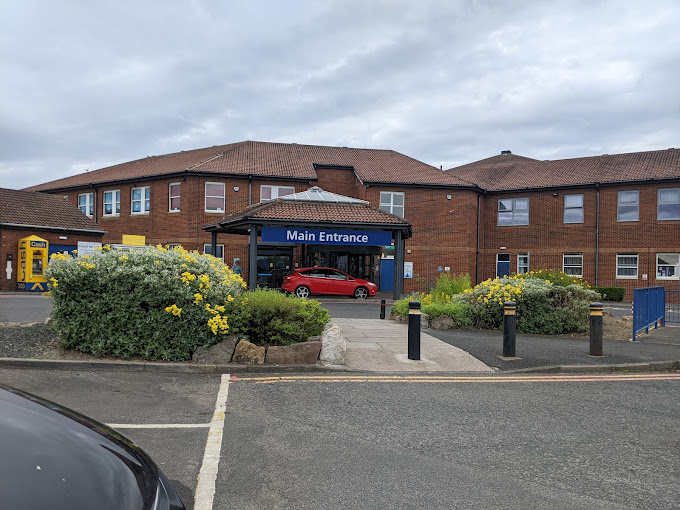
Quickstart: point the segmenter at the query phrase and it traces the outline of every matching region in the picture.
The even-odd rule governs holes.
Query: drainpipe
[[[480,248],[480,222],[481,200],[481,194],[478,194],[477,220],[477,227],[476,250],[476,256],[475,279],[475,285],[477,285],[479,281],[479,270]]]
[[[249,185],[248,202],[248,206],[251,206],[252,204],[252,175],[249,175]]]
[[[599,285],[599,235],[600,213],[600,194],[599,183],[596,183],[596,241],[595,264],[595,286],[598,287]]]

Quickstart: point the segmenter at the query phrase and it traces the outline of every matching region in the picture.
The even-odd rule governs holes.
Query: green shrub
[[[471,288],[471,282],[469,274],[452,275],[448,272],[443,272],[438,278],[432,293],[435,296],[453,296]]]
[[[601,299],[609,301],[623,301],[625,294],[625,288],[621,287],[594,287],[594,289],[602,295]]]
[[[520,273],[513,275],[513,278],[519,278],[523,279],[532,278],[537,278],[551,283],[554,285],[564,287],[575,284],[587,288],[591,288],[587,282],[581,278],[568,275],[558,270],[548,269],[540,269],[524,273]]]
[[[470,308],[469,304],[461,301],[453,301],[449,303],[442,303],[436,302],[422,307],[422,312],[426,314],[431,318],[442,316],[450,317],[453,321],[453,326],[460,327],[469,326],[472,322],[470,314]]]
[[[55,254],[51,259],[45,273],[53,300],[52,319],[63,347],[101,356],[110,355],[122,358],[137,356],[147,359],[182,360],[190,359],[197,347],[213,345],[228,335],[229,328],[226,305],[237,298],[245,286],[240,276],[233,273],[219,259],[178,248],[167,250],[160,247],[123,252],[105,247],[100,252],[75,259],[67,255]]]
[[[330,319],[327,311],[321,307],[318,301],[297,298],[293,296],[287,296],[277,291],[268,289],[259,289],[242,294],[239,298],[229,305],[231,312],[229,319],[232,333],[248,339],[252,342],[286,345],[305,341],[310,337],[321,334],[325,325]]]

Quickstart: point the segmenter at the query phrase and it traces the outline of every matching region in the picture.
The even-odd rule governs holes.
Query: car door
[[[327,293],[335,295],[353,295],[356,284],[355,280],[351,278],[347,275],[337,270],[329,269],[327,272]]]
[[[300,280],[300,284],[309,287],[311,294],[327,294],[327,283],[326,273],[320,269],[313,269],[301,273],[302,277]]]

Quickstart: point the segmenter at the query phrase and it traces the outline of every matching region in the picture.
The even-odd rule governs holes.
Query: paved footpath
[[[421,332],[421,361],[409,360],[407,355],[408,339],[408,326],[391,320],[334,318],[332,322],[339,327],[347,340],[346,369],[356,371],[389,372],[493,372],[493,369],[463,350]]]

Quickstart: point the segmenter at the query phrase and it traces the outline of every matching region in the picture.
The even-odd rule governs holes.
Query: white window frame
[[[517,256],[517,274],[528,273],[529,271],[529,252],[525,252],[523,253],[518,253]],[[524,258],[522,257],[526,258],[526,265],[520,263],[521,258]],[[520,271],[520,268],[524,268],[527,270],[523,271]]]
[[[656,280],[676,280],[680,279],[680,253],[656,253]],[[678,263],[674,264],[659,264],[659,257],[677,257]],[[667,269],[663,272],[669,273],[672,272],[672,275],[666,275],[660,276],[660,267]]]
[[[78,206],[79,210],[87,216],[92,218],[94,214],[94,195],[93,191],[88,193],[84,193],[78,194]],[[85,204],[81,205],[81,197],[85,197]],[[68,199],[68,196],[64,197]]]
[[[638,279],[639,269],[639,254],[635,253],[616,253],[616,279]],[[635,275],[618,274],[622,270],[628,270],[631,269],[635,269]],[[620,260],[627,258],[630,258],[635,257],[635,264],[624,263]]]
[[[680,188],[662,188],[658,190],[657,197],[657,221],[667,221],[680,220]],[[665,218],[661,218],[661,210],[662,206],[675,206],[677,209],[677,211],[673,217]],[[662,192],[669,191],[676,192],[678,196],[678,201],[662,201]]]
[[[564,211],[563,222],[566,224],[575,224],[584,223],[584,194],[568,194],[564,196]],[[575,221],[567,219],[567,213],[576,211],[580,211],[580,219]],[[568,205],[568,200],[573,197],[580,197],[580,206]]]
[[[104,217],[113,217],[120,216],[120,189],[115,189],[113,190],[107,190],[103,192],[103,198],[102,211]],[[111,204],[111,213],[106,213],[107,204]],[[112,194],[111,201],[107,201],[107,194]]]
[[[405,192],[380,191],[380,200],[379,209],[403,218],[405,210]],[[394,203],[397,196],[401,197],[401,204]]]
[[[617,222],[635,222],[639,221],[640,203],[639,190],[622,190],[617,193]],[[622,208],[636,208],[636,215],[635,219],[621,219],[622,213]],[[622,202],[621,198],[623,194],[630,194],[633,193],[636,195],[636,202]]]
[[[583,278],[583,253],[563,253],[563,268],[562,272],[570,276],[579,278]],[[567,257],[579,257],[581,262],[578,264],[566,264]],[[566,268],[578,268],[580,267],[580,274],[575,274],[567,273]]]
[[[224,244],[217,244],[217,253],[221,256],[216,257],[220,259],[224,262]],[[212,252],[212,243],[204,243],[204,254],[211,254],[212,256],[211,250]]]
[[[148,215],[150,211],[150,186],[144,186],[140,187],[135,187],[131,188],[131,192],[130,196],[131,200],[131,210],[130,208],[131,215]],[[135,211],[135,203],[139,203],[140,211]],[[138,190],[140,194],[140,198],[135,199],[135,194]]]
[[[204,203],[204,212],[209,213],[224,213],[225,209],[225,184],[222,182],[206,182],[204,188],[204,194],[205,198]],[[209,198],[217,198],[222,200],[222,205],[221,209],[213,208],[209,209],[207,203]],[[208,191],[207,189],[209,185],[214,185],[222,187],[222,195],[208,195]]]
[[[260,201],[262,202],[276,199],[277,198],[295,193],[295,189],[294,186],[268,185],[260,185]],[[269,190],[270,198],[263,198],[265,188]],[[285,190],[293,190],[289,193],[280,193]]]
[[[169,194],[168,211],[171,212],[179,212],[181,207],[181,182],[173,182],[169,184],[168,190]],[[180,203],[179,207],[173,208],[172,203],[173,199],[177,199]],[[178,194],[174,195],[172,193],[172,186],[178,186],[179,188]]]
[[[530,201],[529,197],[519,197],[515,198],[499,198],[497,208],[497,226],[529,226],[529,221]],[[516,219],[516,213],[518,210],[516,205],[518,201],[526,201],[526,222],[520,219]],[[510,223],[505,222],[501,222],[501,214],[506,214],[510,212]],[[523,211],[525,209],[519,209],[519,211]],[[501,210],[501,205],[504,208]],[[507,204],[508,201],[511,204]],[[506,202],[506,204],[502,203]]]

